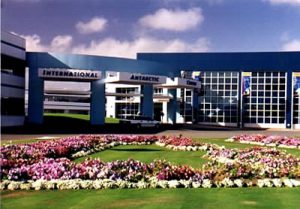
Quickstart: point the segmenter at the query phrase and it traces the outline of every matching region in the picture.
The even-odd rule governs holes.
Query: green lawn
[[[111,149],[96,153],[88,156],[94,158],[99,158],[104,161],[122,160],[126,160],[130,158],[144,162],[149,163],[156,159],[164,159],[173,163],[182,165],[184,164],[189,165],[195,168],[201,168],[204,163],[209,161],[200,157],[206,153],[203,151],[191,152],[179,151],[175,151],[154,145],[127,145],[125,146],[118,146]],[[87,157],[85,157],[74,160],[78,162],[82,161]]]
[[[90,120],[90,115],[80,114],[63,113],[44,113],[44,116],[51,117],[63,117],[77,119],[88,121]],[[119,120],[115,118],[105,118],[105,123],[119,123]]]
[[[287,208],[294,209],[299,207],[300,203],[300,188],[215,188],[213,189],[145,189],[141,190],[135,189],[85,190],[43,191],[3,191],[2,196],[1,208],[8,208],[17,209],[17,208],[28,209],[36,208],[45,209],[51,208],[60,209],[77,209],[81,208],[88,209],[94,209],[98,208],[105,209],[119,208],[126,209],[149,209],[153,208],[170,209],[200,208],[211,209],[246,209],[250,208],[271,209],[283,209]]]

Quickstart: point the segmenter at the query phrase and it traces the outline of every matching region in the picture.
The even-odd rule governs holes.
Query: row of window
[[[116,88],[116,93],[129,94],[135,94],[139,93],[138,91],[138,87],[120,87]]]
[[[90,97],[85,97],[87,98],[81,97],[77,97],[61,96],[57,96],[45,95],[45,101],[51,101],[68,102],[75,102],[86,103],[90,103]]]
[[[294,106],[293,123],[296,124],[300,124],[300,97],[296,92],[294,95]]]

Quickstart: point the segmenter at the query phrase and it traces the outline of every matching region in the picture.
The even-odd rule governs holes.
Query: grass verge
[[[80,114],[63,113],[44,113],[44,116],[49,117],[63,117],[67,118],[78,119],[86,121],[89,121],[90,119],[90,115]],[[105,118],[105,123],[119,123],[119,119],[113,118]]]
[[[300,188],[215,188],[211,189],[145,189],[141,190],[135,189],[83,190],[73,191],[75,190],[53,191],[4,191],[2,194],[1,208],[5,209],[14,208],[30,209],[34,208],[39,209],[48,209],[52,208],[61,209],[80,209],[78,208],[93,209],[99,208],[106,209],[120,208],[125,209],[152,209],[157,208],[172,209],[183,208],[216,209],[220,208],[225,209],[246,209],[250,208],[271,209],[292,209],[297,208],[300,204],[300,197],[299,199]]]

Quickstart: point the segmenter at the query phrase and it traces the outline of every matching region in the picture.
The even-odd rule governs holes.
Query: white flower
[[[169,188],[176,188],[181,184],[176,180],[171,180],[168,182]]]
[[[156,177],[152,177],[149,179],[150,183],[150,187],[153,188],[157,188],[158,186],[158,181]]]
[[[253,186],[253,182],[251,181],[245,181],[246,186],[249,187]]]
[[[49,180],[51,181],[46,181],[44,184],[44,186],[45,188],[50,190],[51,189],[55,189],[57,181],[55,180]]]
[[[204,179],[202,183],[202,187],[205,188],[211,188],[212,186],[212,184],[210,180],[208,179]]]
[[[114,184],[113,181],[109,180],[110,179],[105,179],[105,181],[103,181],[103,186],[105,189],[110,188],[114,188]]]
[[[192,151],[193,149],[193,147],[191,146],[187,146],[186,149],[188,151]]]
[[[234,182],[228,178],[224,178],[221,182],[224,186],[225,187],[233,187],[234,186]]]
[[[126,188],[127,186],[127,182],[122,180],[118,180],[116,183],[119,188]]]
[[[179,183],[185,187],[183,188],[190,188],[191,186],[191,184],[192,182],[188,180],[180,180]]]
[[[8,184],[7,189],[10,190],[16,190],[20,188],[20,184],[22,184],[20,182],[12,181]]]
[[[291,179],[283,179],[283,182],[285,186],[289,187],[293,187],[293,183],[289,180]]]
[[[95,189],[99,189],[103,188],[102,183],[102,181],[100,180],[94,180],[93,183],[93,188]]]
[[[72,189],[80,189],[80,185],[81,181],[80,180],[76,180],[76,179],[74,180],[65,180],[57,181],[57,188],[61,190]]]
[[[261,188],[265,186],[265,185],[264,182],[265,184],[264,180],[260,179],[258,179],[257,182],[257,186]]]
[[[291,183],[296,187],[300,186],[300,180],[292,179],[290,179]]]
[[[167,188],[168,186],[168,181],[164,180],[159,181],[157,182],[157,186],[161,188]]]
[[[198,147],[198,149],[204,151],[208,149],[209,148],[205,145]]]
[[[129,182],[127,182],[127,188],[137,188],[137,183]]]
[[[200,188],[201,187],[201,183],[199,182],[192,182],[192,187],[195,188]]]
[[[38,181],[34,181],[31,185],[34,190],[39,190],[43,189],[45,180],[36,180]]]
[[[236,179],[235,178],[234,183],[237,187],[243,187],[243,181],[240,179]]]
[[[282,187],[282,183],[281,179],[272,179],[273,185],[276,187]]]
[[[264,183],[265,186],[268,187],[273,187],[273,184],[271,180],[266,178],[267,179],[263,179]]]
[[[20,185],[20,189],[23,190],[30,190],[31,188],[31,183],[21,183]]]
[[[141,181],[140,180],[137,184],[137,188],[142,189],[148,188],[149,187],[149,183]]]
[[[5,180],[1,182],[0,183],[0,189],[3,190],[7,188],[7,187],[10,183],[10,181],[9,180]]]

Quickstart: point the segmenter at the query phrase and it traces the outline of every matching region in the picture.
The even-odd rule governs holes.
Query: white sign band
[[[40,68],[38,71],[38,76],[42,78],[67,79],[73,79],[78,80],[76,79],[83,80],[97,80],[101,78],[101,71],[81,70],[77,69],[73,69],[55,68]]]
[[[127,84],[125,83],[138,84],[161,84],[166,82],[166,78],[165,76],[151,75],[137,73],[119,72],[107,72],[106,75],[106,82],[109,83],[122,83]]]

